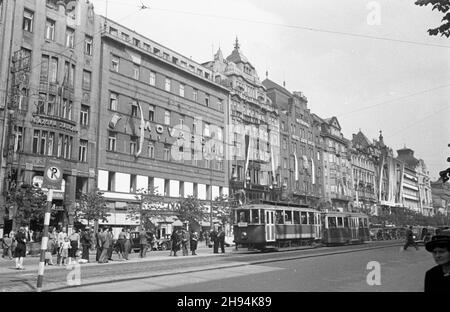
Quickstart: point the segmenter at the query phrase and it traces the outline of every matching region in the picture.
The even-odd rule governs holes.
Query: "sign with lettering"
[[[49,162],[46,167],[44,171],[44,179],[42,187],[44,188],[53,189],[60,189],[63,175],[61,168],[57,163],[53,162]]]

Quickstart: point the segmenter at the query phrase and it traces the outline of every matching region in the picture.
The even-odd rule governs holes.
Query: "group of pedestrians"
[[[184,228],[178,227],[173,231],[170,239],[171,243],[171,247],[170,256],[177,256],[177,252],[182,250],[182,256],[189,256],[189,249],[192,255],[197,255],[196,251],[198,243],[199,236],[196,231],[191,231],[191,233]]]

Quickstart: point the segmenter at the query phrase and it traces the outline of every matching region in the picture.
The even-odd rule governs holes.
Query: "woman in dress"
[[[25,258],[26,254],[26,236],[25,229],[21,226],[15,237],[16,245],[16,246],[14,250],[14,256],[17,270],[24,270],[23,263],[23,259]]]

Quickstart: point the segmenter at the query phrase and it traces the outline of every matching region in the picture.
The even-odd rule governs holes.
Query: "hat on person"
[[[450,249],[450,236],[446,235],[436,235],[432,237],[430,241],[428,241],[425,245],[426,250],[430,252],[432,252],[435,247],[446,247]]]

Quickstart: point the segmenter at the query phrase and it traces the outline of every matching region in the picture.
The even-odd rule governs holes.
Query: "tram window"
[[[276,213],[276,222],[274,223],[279,224],[284,224],[283,213],[283,211],[279,210],[277,210]]]
[[[250,211],[248,210],[240,210],[242,211],[238,211],[239,217],[238,222],[249,222],[250,220],[250,215],[249,217]]]
[[[292,211],[285,211],[285,224],[292,224]]]
[[[363,226],[362,219],[360,218],[358,219],[359,223],[359,227],[362,227]]]
[[[251,212],[252,212],[251,215],[251,223],[259,223],[259,210],[257,209],[252,209]]]
[[[367,218],[364,218],[364,227],[368,227],[368,223]]]
[[[301,212],[297,211],[292,212],[294,213],[294,219],[293,217],[294,224],[300,224],[300,213]]]
[[[265,210],[263,209],[260,210],[260,215],[261,223],[265,223]]]
[[[344,227],[348,228],[349,226],[349,221],[347,217],[345,217],[344,220]]]
[[[308,224],[314,224],[314,213],[312,212],[308,212],[308,220],[309,218]]]
[[[307,216],[306,212],[301,212],[301,224],[307,224]]]
[[[343,226],[343,222],[342,217],[337,217],[337,225],[338,227],[342,227]]]
[[[328,217],[328,227],[331,228],[336,228],[336,218],[334,217]]]

